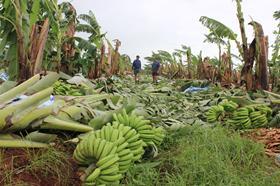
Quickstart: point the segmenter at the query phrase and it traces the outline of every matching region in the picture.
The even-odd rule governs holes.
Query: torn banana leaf
[[[73,106],[67,106],[62,108],[60,112],[64,112],[64,113],[68,114],[69,117],[76,121],[83,119],[81,118],[88,119],[89,119],[89,117],[87,113],[87,112],[88,111],[83,108],[79,107],[75,105],[71,105]]]
[[[92,95],[84,96],[74,97],[73,101],[74,100],[77,103],[84,102],[88,104],[94,103],[100,101],[107,99],[111,98],[110,97],[110,95],[108,94],[95,94],[97,95]]]

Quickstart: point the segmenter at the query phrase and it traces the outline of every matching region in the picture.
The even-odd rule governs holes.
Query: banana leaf
[[[62,108],[61,111],[62,112],[63,112],[67,113],[69,117],[76,121],[83,119],[81,118],[89,119],[89,117],[86,110],[83,108],[79,107],[75,105],[71,105],[73,106],[67,106]]]

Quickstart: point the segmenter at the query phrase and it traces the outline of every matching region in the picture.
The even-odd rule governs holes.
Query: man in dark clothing
[[[152,65],[152,71],[153,83],[157,83],[157,77],[159,74],[160,64],[161,63],[157,60],[153,62]]]
[[[139,81],[138,73],[139,74],[141,70],[141,64],[140,57],[138,56],[135,57],[137,58],[133,61],[132,68],[134,72],[134,74],[135,82]]]

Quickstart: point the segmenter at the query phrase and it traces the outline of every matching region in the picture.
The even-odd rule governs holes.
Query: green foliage
[[[280,178],[280,171],[275,167],[270,159],[265,156],[263,146],[243,138],[238,134],[222,128],[210,128],[198,126],[190,126],[181,129],[176,132],[172,133],[166,138],[160,151],[160,156],[156,160],[160,165],[147,163],[137,165],[130,169],[129,173],[124,182],[128,185],[172,185],[176,186],[191,185],[278,185]]]
[[[202,16],[199,21],[210,30],[215,33],[215,34],[221,38],[227,38],[232,40],[236,40],[237,36],[231,29],[222,23],[214,19],[204,16]]]
[[[278,78],[280,74],[280,11],[276,11],[274,14],[274,19],[278,21],[278,26],[277,30],[274,31],[274,33],[276,37],[274,44],[272,46],[272,57],[270,63],[269,63],[271,70],[273,81],[273,87],[278,87],[278,91],[279,91],[280,88],[278,86],[279,86],[279,78]]]

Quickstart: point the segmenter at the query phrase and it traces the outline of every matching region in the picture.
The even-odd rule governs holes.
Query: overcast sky
[[[107,37],[112,40],[117,38],[122,41],[121,52],[127,54],[133,58],[139,54],[142,58],[150,55],[152,51],[160,50],[166,50],[171,51],[176,48],[180,48],[182,44],[192,47],[193,53],[198,54],[201,49],[203,52],[203,56],[217,56],[218,50],[215,45],[203,42],[207,30],[199,21],[200,16],[207,16],[218,20],[228,26],[234,31],[239,34],[239,28],[238,21],[236,17],[236,6],[234,1],[230,0],[71,0],[72,3],[79,13],[86,13],[90,10],[93,11],[102,28],[103,32],[107,32]],[[265,34],[269,36],[270,45],[272,44],[275,38],[272,31],[276,29],[277,24],[273,17],[273,12],[280,9],[280,0],[243,0],[242,5],[246,24],[251,21],[250,15],[255,20],[263,25]],[[246,25],[247,31],[248,41],[251,41],[253,36],[252,28]]]

